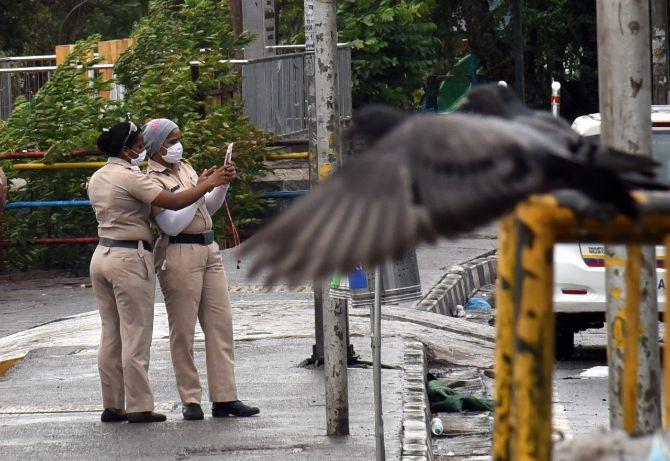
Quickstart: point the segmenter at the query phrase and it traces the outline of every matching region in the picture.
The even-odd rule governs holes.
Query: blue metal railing
[[[54,201],[27,201],[11,202],[6,204],[6,209],[32,208],[45,207],[66,207],[91,206],[90,200],[82,200]],[[298,190],[294,191],[286,191],[266,192],[261,194],[261,197],[265,199],[285,199],[294,198],[306,194],[308,190]]]

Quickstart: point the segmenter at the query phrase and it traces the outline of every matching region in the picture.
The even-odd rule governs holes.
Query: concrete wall
[[[443,277],[426,295],[417,305],[417,309],[447,315],[454,315],[457,304],[464,305],[471,296],[482,286],[494,283],[497,275],[497,256],[491,255],[485,257],[477,258],[461,265],[453,266]]]

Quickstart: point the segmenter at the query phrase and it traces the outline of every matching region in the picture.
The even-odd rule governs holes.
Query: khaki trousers
[[[98,355],[98,365],[101,381],[104,408],[125,409],[129,412],[153,411],[154,407],[154,399],[148,376],[153,326],[155,287],[155,276],[152,253],[144,250],[97,246],[93,255],[90,267],[92,286],[97,301],[102,322],[101,340]]]
[[[183,403],[201,403],[202,389],[194,359],[193,347],[196,319],[199,321],[204,334],[209,395],[212,402],[224,402],[237,400],[237,395],[234,371],[234,348],[232,322],[232,313],[226,277],[218,244],[215,242],[207,246],[195,244],[169,244],[165,250],[165,266],[161,255],[156,257],[156,268],[160,285],[164,295],[169,323],[171,354],[178,390]]]

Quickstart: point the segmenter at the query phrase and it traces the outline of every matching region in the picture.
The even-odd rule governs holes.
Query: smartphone
[[[234,143],[230,143],[227,148],[227,151],[226,156],[224,162],[224,166],[231,163],[232,157],[233,147]]]

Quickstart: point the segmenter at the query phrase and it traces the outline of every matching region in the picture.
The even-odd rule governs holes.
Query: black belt
[[[139,240],[117,240],[106,238],[100,237],[98,243],[100,246],[111,247],[117,247],[124,248],[137,249]],[[152,251],[152,245],[146,241],[142,241],[145,250]]]
[[[182,233],[175,236],[169,236],[169,243],[188,244],[193,244],[208,245],[214,242],[215,238],[215,234],[214,230],[210,230],[200,234],[190,234]]]

